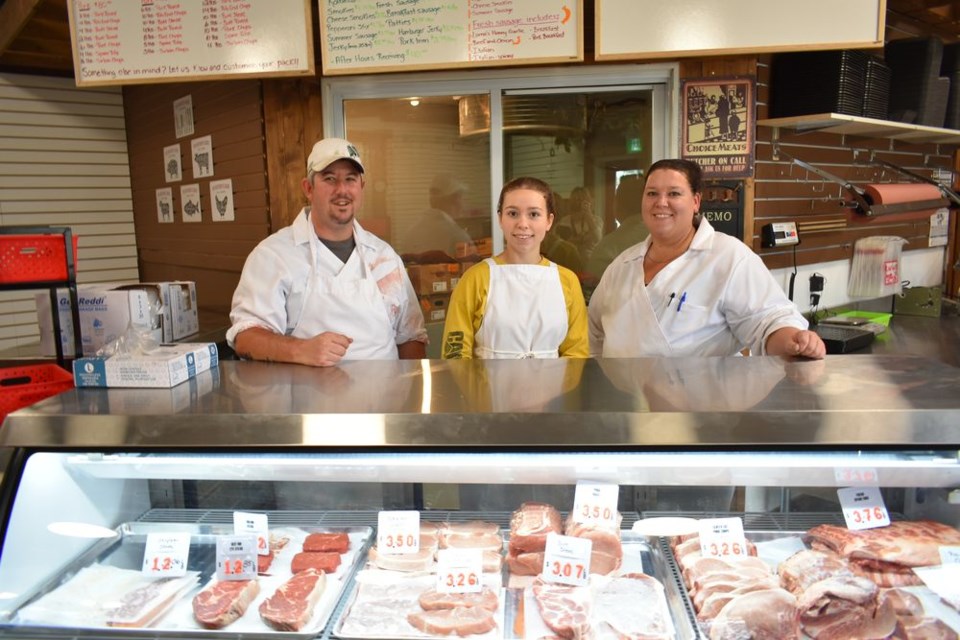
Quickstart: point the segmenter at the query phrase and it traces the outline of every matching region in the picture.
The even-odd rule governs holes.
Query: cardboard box
[[[159,315],[159,322],[162,332],[161,342],[174,342],[169,289],[166,283],[158,282],[156,283],[136,283],[121,285],[113,288],[113,290],[141,290],[147,292],[153,311]]]
[[[109,411],[126,415],[171,415],[187,410],[200,398],[208,394],[219,385],[219,369],[215,367],[206,371],[198,372],[196,376],[187,380],[186,383],[169,388],[115,388],[104,391],[107,405]]]
[[[155,314],[159,306],[155,299],[152,303],[150,292],[142,289],[116,289],[111,285],[78,285],[78,297],[83,355],[93,355],[100,349],[127,334],[129,328],[159,343],[164,341],[160,318]],[[56,352],[53,334],[53,323],[48,292],[39,292],[35,295],[40,333],[40,351],[43,356],[54,356]],[[74,357],[73,328],[69,291],[65,289],[59,289],[57,294],[64,356]]]
[[[476,239],[473,243],[476,253],[471,251],[468,243],[463,242],[457,243],[455,249],[457,258],[466,258],[472,255],[476,255],[482,258],[491,257],[493,254],[493,238],[488,236]]]
[[[445,320],[450,298],[449,294],[437,294],[439,295],[420,296],[420,302],[426,322],[437,322]]]
[[[171,313],[173,340],[181,340],[199,332],[199,327],[196,286],[194,281],[173,281],[164,283],[168,289]]]
[[[444,263],[440,264],[408,265],[407,270],[414,289],[419,296],[431,295],[451,292],[453,288],[459,280],[460,268],[458,263]]]
[[[138,354],[119,354],[107,357],[82,357],[73,362],[75,387],[173,387],[184,382],[200,373],[218,366],[218,351],[215,343],[180,343],[172,345],[163,345],[148,353]]]

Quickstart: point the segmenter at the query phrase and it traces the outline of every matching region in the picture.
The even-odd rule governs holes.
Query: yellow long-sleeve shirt
[[[445,321],[441,356],[446,359],[469,359],[474,357],[475,337],[483,322],[490,281],[490,266],[485,260],[466,270],[452,293]],[[580,283],[575,274],[563,266],[557,265],[568,316],[568,330],[564,339],[558,347],[560,357],[586,358],[589,354],[586,307]],[[493,259],[499,265],[507,264],[500,255]],[[545,258],[540,261],[541,266],[548,267],[551,262]]]

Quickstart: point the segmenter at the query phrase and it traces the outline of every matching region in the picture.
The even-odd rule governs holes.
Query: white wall
[[[83,283],[139,280],[122,95],[120,88],[78,89],[71,79],[0,73],[0,226],[26,225],[69,226],[78,237],[77,280]],[[39,342],[34,291],[0,291],[0,351]]]

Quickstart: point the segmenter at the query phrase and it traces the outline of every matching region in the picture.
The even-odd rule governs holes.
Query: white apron
[[[558,348],[568,332],[568,315],[557,265],[551,262],[548,266],[536,265],[499,265],[489,257],[490,281],[483,321],[475,337],[474,355],[478,358],[558,358]]]
[[[624,296],[619,307],[603,315],[602,319],[604,338],[602,357],[669,357],[673,355],[673,351],[665,335],[654,307],[649,297],[647,287],[642,283],[641,278],[637,278],[636,283],[629,295]]]
[[[310,242],[311,257],[313,265],[304,295],[304,304],[300,319],[292,333],[295,337],[308,338],[327,331],[343,334],[354,339],[344,356],[344,360],[378,359],[399,359],[394,331],[376,281],[370,275],[362,258],[359,242],[345,265],[312,234]]]

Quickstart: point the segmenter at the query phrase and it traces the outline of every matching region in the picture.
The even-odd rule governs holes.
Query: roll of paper
[[[863,187],[866,200],[873,205],[886,205],[903,204],[913,202],[919,203],[933,201],[942,199],[942,194],[936,185],[922,183],[885,183],[881,184],[868,184]],[[848,222],[862,224],[871,222],[881,224],[902,221],[919,220],[930,217],[938,210],[928,208],[916,210],[872,216],[865,215],[855,211],[849,211],[847,216]]]

